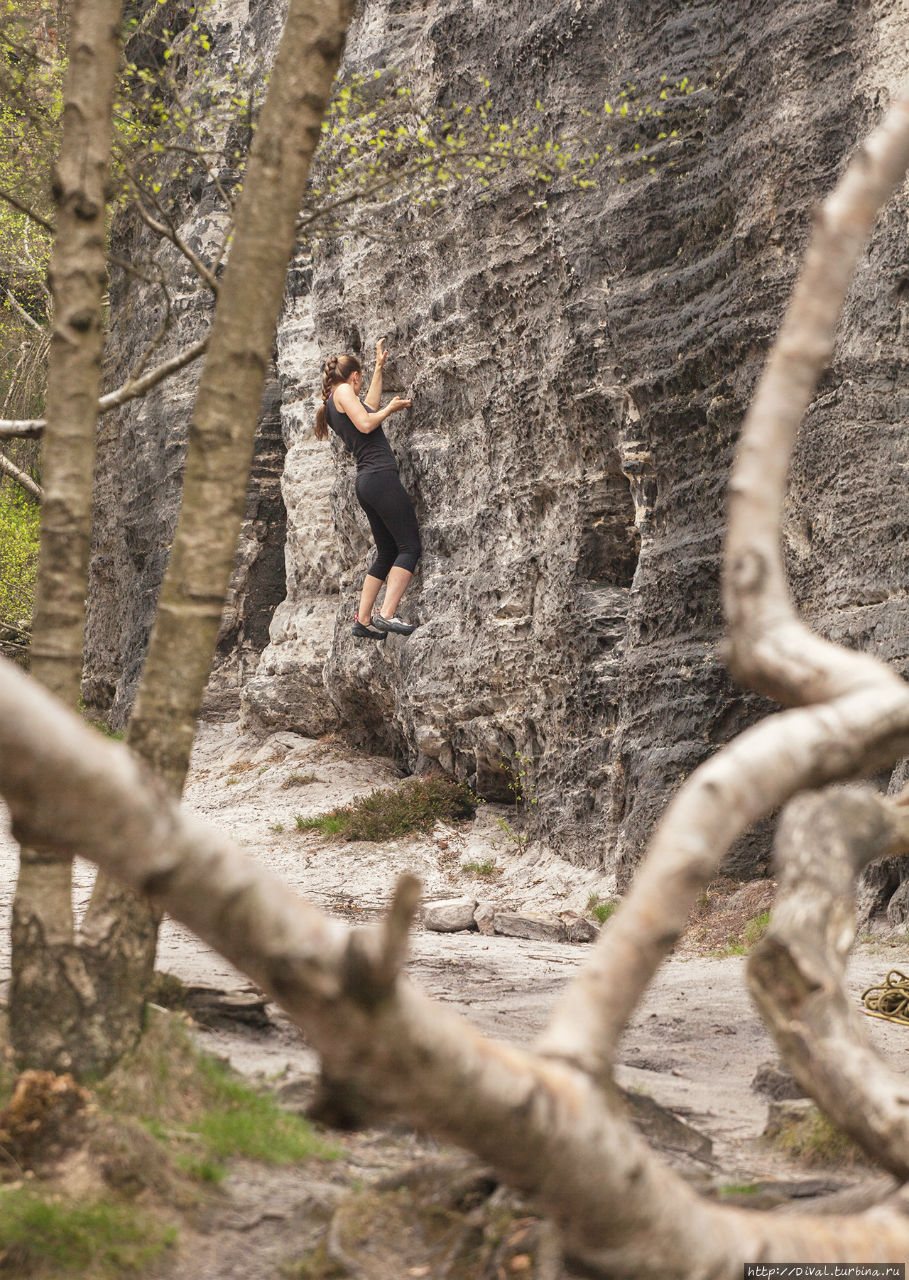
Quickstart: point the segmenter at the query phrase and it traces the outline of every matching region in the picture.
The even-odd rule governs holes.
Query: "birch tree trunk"
[[[182,793],[198,717],[211,666],[243,517],[260,403],[296,236],[296,222],[349,23],[351,0],[291,0],[267,95],[259,117],[234,220],[233,245],[223,277],[190,426],[181,511],[146,663],[125,738],[176,797]],[[130,1006],[118,1005],[132,1041],[139,1035],[143,997],[153,973],[158,925],[145,898],[138,898],[117,881],[99,873],[84,923],[84,934],[95,945],[114,931],[121,940],[116,950],[119,988],[131,994]],[[128,1045],[118,1041],[104,1065],[112,1065]]]
[[[146,665],[126,739],[177,796],[182,791],[198,714],[209,673],[242,520],[260,401],[296,233],[296,221],[349,21],[351,0],[291,0],[236,210],[231,254],[223,277],[189,435],[181,514]],[[73,937],[69,881],[55,865],[21,899],[16,930],[16,972],[10,998],[17,1056],[22,1063],[86,1075],[106,1072],[140,1034],[143,1000],[154,967],[158,918],[148,902],[100,874],[79,935]],[[53,929],[38,927],[38,913],[54,903]],[[75,685],[81,663],[81,615]],[[98,386],[89,404],[97,416]]]
[[[52,179],[56,206],[56,233],[50,271],[53,300],[53,325],[49,358],[45,437],[42,452],[43,506],[39,566],[31,649],[31,672],[69,706],[76,707],[80,692],[95,443],[104,338],[102,302],[107,283],[106,226],[111,113],[119,59],[120,0],[75,0],[71,13],[61,143]],[[76,1065],[73,1054],[85,1008],[95,1000],[94,981],[73,938],[71,860],[57,850],[32,845],[22,848],[12,921],[12,979],[10,991],[10,1034],[18,1059],[28,1065],[66,1069]]]

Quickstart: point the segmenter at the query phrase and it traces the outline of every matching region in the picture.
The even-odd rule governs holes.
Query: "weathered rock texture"
[[[718,573],[725,481],[738,426],[793,281],[812,211],[906,69],[909,15],[885,2],[844,6],[831,0],[625,3],[464,5],[460,0],[366,0],[348,43],[347,70],[415,66],[417,91],[428,105],[486,97],[478,82],[488,75],[502,117],[530,116],[539,97],[552,134],[576,129],[584,108],[601,150],[618,138],[601,105],[628,81],[644,89],[688,75],[698,88],[662,125],[679,129],[680,146],[652,140],[655,165],[621,184],[603,167],[593,194],[554,185],[545,208],[516,176],[483,193],[466,183],[424,236],[403,200],[388,211],[388,241],[330,240],[292,271],[278,349],[286,459],[287,593],[272,622],[270,644],[242,694],[245,720],[315,733],[340,725],[359,741],[389,747],[416,770],[437,761],[490,797],[513,798],[509,783],[525,768],[524,798],[539,837],[576,861],[613,868],[625,883],[668,796],[701,759],[766,709],[736,691],[721,665]],[[909,671],[906,400],[909,375],[903,328],[907,304],[904,198],[890,206],[851,294],[835,363],[806,422],[794,469],[785,535],[797,599],[822,632],[858,647],[868,645]],[[414,408],[386,425],[421,520],[425,555],[403,610],[422,624],[410,639],[356,645],[349,627],[369,549],[366,523],[353,497],[353,470],[335,446],[318,445],[310,434],[321,359],[350,347],[368,358],[381,335],[393,353],[385,389],[413,391]],[[766,869],[767,833],[758,831],[734,851],[729,870],[752,875]],[[134,580],[151,596],[163,546],[152,538]],[[132,410],[137,458],[151,448]],[[120,656],[134,662],[141,626]]]
[[[123,728],[134,700],[179,511],[189,419],[201,367],[199,363],[103,418],[100,425],[83,687],[85,706],[116,729]],[[284,458],[278,382],[272,377],[266,384],[238,556],[229,591],[204,712],[211,717],[236,716],[241,682],[254,667],[267,641],[270,618],[283,590],[285,513],[279,484]],[[175,248],[151,233],[129,208],[115,222],[113,246],[118,256],[173,281],[170,306],[177,323],[153,355],[151,366],[161,363],[204,335],[211,320],[212,297]],[[280,35],[281,15],[273,6],[221,0],[206,13],[209,34],[222,70],[237,62],[251,84],[268,68]],[[124,380],[158,329],[163,311],[161,292],[114,266],[110,286],[114,356],[106,373],[110,388]],[[191,188],[178,189],[178,230],[194,251],[213,261],[226,224],[213,183],[194,182]],[[178,0],[164,0],[152,16],[156,27],[179,31],[191,19]],[[153,65],[161,43],[140,33],[131,42],[128,55],[140,65]],[[218,178],[229,187],[237,175],[223,169]]]

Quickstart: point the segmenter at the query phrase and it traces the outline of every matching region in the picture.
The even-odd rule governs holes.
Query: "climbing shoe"
[[[391,632],[403,635],[409,635],[416,629],[414,625],[405,623],[396,617],[387,620],[380,614],[374,617],[373,622],[373,626],[384,632]]]
[[[355,638],[365,638],[380,641],[387,639],[387,632],[383,630],[377,629],[373,623],[365,624],[356,619],[352,627],[352,633]]]

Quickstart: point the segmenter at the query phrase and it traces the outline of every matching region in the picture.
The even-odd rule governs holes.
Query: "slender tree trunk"
[[[295,239],[296,221],[349,20],[351,0],[292,0],[243,181],[235,219],[233,245],[221,286],[190,429],[181,514],[144,672],[127,739],[176,793],[182,789],[198,714],[210,669],[241,526],[260,402]]]
[[[296,235],[296,221],[349,21],[350,0],[292,0],[248,162],[235,219],[232,251],[223,277],[189,435],[181,513],[144,672],[126,741],[149,763],[173,795],[182,793],[198,715],[211,665],[242,522],[261,397]],[[116,1015],[138,1035],[142,996],[153,970],[157,930],[147,900],[135,898],[121,884],[99,874],[83,927],[86,939],[116,960],[116,977],[121,993]]]
[[[76,0],[72,8],[61,143],[53,178],[57,213],[51,279],[54,300],[46,408],[47,423],[42,460],[43,497],[42,530],[31,656],[32,673],[68,705],[75,707],[79,698],[90,529],[95,436],[104,338],[101,303],[106,287],[106,211],[112,106],[119,56],[120,0]],[[97,995],[73,936],[70,861],[49,849],[23,848],[12,922],[12,981],[10,995],[10,1034],[18,1059],[26,1065],[79,1069],[80,1022]]]
[[[176,795],[181,793],[241,526],[260,399],[295,238],[296,220],[349,20],[350,0],[292,0],[247,168],[235,222],[234,245],[222,285],[190,433],[182,512],[146,668],[127,738]],[[48,494],[36,627],[36,673],[63,700],[75,705],[79,693],[94,440],[102,347],[100,301],[105,282],[105,188],[111,101],[117,65],[119,5],[91,6],[84,0],[74,13],[65,130],[59,161],[59,211],[54,263],[55,327],[46,443]],[[153,969],[158,918],[149,903],[100,875],[80,933],[74,936],[69,865],[48,851],[24,850],[14,911],[10,1030],[20,1063],[82,1074],[105,1072],[139,1036],[143,1001]]]

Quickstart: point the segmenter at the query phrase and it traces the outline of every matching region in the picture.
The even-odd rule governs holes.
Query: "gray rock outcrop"
[[[392,0],[365,0],[347,43],[347,71],[417,66],[416,89],[426,104],[478,100],[483,76],[495,81],[498,111],[526,118],[540,97],[551,132],[574,131],[584,109],[602,152],[614,137],[601,103],[624,86],[690,78],[697,88],[672,118],[682,144],[658,153],[658,164],[621,184],[604,167],[593,194],[554,184],[545,208],[515,176],[483,192],[465,183],[422,239],[404,200],[393,204],[382,243],[345,236],[293,265],[277,343],[287,516],[285,600],[274,588],[270,642],[252,675],[252,645],[240,665],[244,722],[318,733],[341,726],[359,742],[388,748],[415,770],[438,764],[490,798],[513,799],[518,775],[535,836],[581,864],[605,866],[625,885],[670,794],[704,757],[768,708],[737,691],[721,666],[718,573],[726,476],[741,417],[785,303],[817,203],[905,73],[909,15],[879,0],[859,8],[812,0],[793,7],[757,0],[691,6],[662,0],[640,7],[568,0],[532,12],[515,0],[469,10],[451,0],[411,7]],[[885,212],[850,295],[834,363],[806,420],[792,474],[784,537],[795,596],[815,627],[852,647],[869,647],[909,672],[906,348],[905,197]],[[357,646],[349,628],[370,544],[344,456],[311,437],[321,359],[336,349],[370,352],[381,335],[393,353],[385,389],[413,391],[414,407],[387,428],[421,521],[425,554],[404,611],[422,624],[410,639]],[[130,568],[114,572],[101,519],[85,700],[125,707],[141,653],[170,528],[144,475],[162,470],[174,492],[180,449],[148,408],[132,408],[105,456],[120,492],[101,487],[101,508],[148,509],[146,521],[132,519],[118,553]],[[727,870],[752,875],[767,870],[767,830],[756,830],[731,853]],[[120,341],[138,341],[122,301],[118,298]]]
[[[456,932],[475,929],[474,915],[478,903],[474,897],[443,900],[425,904],[422,910],[422,918],[425,929],[436,932]]]

